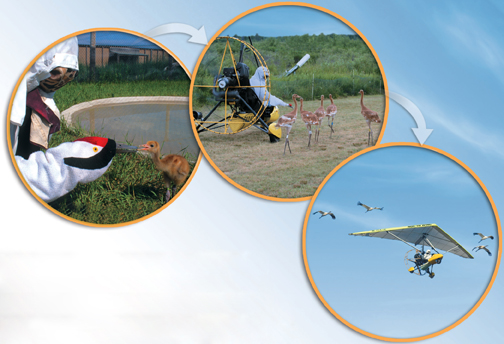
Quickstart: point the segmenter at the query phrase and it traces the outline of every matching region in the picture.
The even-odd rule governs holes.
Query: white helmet
[[[425,252],[428,254],[432,253],[431,252],[429,249]]]

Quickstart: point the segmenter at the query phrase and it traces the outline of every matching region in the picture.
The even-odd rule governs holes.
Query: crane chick
[[[160,159],[160,146],[158,142],[154,141],[149,141],[145,144],[139,146],[139,149],[150,153],[152,159],[156,169],[162,172],[165,183],[167,187],[166,202],[170,200],[171,196],[170,191],[170,185],[171,183],[171,193],[175,194],[176,188],[182,185],[187,178],[190,170],[189,164],[185,158],[179,155],[173,154],[169,154]]]

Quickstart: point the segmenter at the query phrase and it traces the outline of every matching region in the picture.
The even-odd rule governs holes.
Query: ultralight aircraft
[[[352,233],[348,235],[374,237],[401,241],[413,248],[407,252],[404,259],[410,273],[414,273],[418,275],[427,275],[432,279],[435,275],[433,271],[434,265],[441,263],[444,256],[438,250],[452,253],[461,257],[473,259],[474,257],[454,239],[439,227],[435,224],[424,224],[411,226],[381,229]],[[436,252],[430,255],[430,249]],[[426,246],[431,248],[425,251]]]

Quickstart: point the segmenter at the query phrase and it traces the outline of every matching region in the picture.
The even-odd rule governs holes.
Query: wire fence
[[[331,93],[333,97],[357,95],[361,88],[367,94],[384,94],[384,89],[382,77],[376,76],[370,76],[354,75],[352,76],[346,76],[338,78],[332,80],[316,78],[299,80],[280,79],[272,80],[272,84],[271,93],[278,97],[286,99],[291,98],[294,93],[299,95],[306,100],[312,100],[319,99],[322,94],[326,96]]]

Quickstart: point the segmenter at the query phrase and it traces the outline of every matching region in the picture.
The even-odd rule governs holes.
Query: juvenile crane
[[[321,215],[319,219],[320,219],[325,216],[330,215],[333,220],[336,219],[335,215],[331,212],[330,211],[326,212],[320,210],[313,213],[314,216],[315,214],[320,213]]]
[[[380,207],[370,207],[364,204],[359,201],[357,204],[359,206],[363,206],[366,210],[366,212],[368,212],[375,209],[379,210],[383,210],[383,207],[379,208]]]
[[[477,243],[479,243],[484,240],[488,239],[492,239],[493,241],[494,237],[492,236],[486,236],[481,233],[473,233],[473,235],[479,235],[481,238],[479,242]]]
[[[299,97],[297,94],[293,94],[292,99],[294,103],[294,109],[288,113],[283,115],[280,117],[275,125],[276,128],[281,127],[281,128],[285,128],[286,134],[286,136],[284,148],[284,156],[286,151],[286,147],[289,146],[289,150],[292,154],[291,150],[288,136],[292,128],[292,125],[295,123],[297,115],[297,103],[296,99]]]
[[[331,102],[331,104],[327,107],[326,112],[326,116],[328,119],[328,124],[331,129],[331,132],[330,137],[332,137],[332,133],[334,133],[335,132],[333,128],[334,118],[337,112],[337,108],[333,101],[332,94],[329,94],[329,98]],[[331,122],[329,125],[329,120],[331,120]]]
[[[323,104],[324,100],[324,95],[321,95],[321,106],[315,110],[314,114],[318,117],[319,123],[318,128],[315,134],[315,142],[319,143],[318,142],[318,140],[322,123],[322,121],[326,115],[325,109]]]
[[[373,132],[371,128],[371,122],[381,123],[381,120],[377,112],[373,111],[366,107],[363,103],[363,99],[364,91],[360,89],[361,99],[360,101],[361,105],[361,113],[364,117],[367,123],[369,128],[368,137],[368,146],[372,143],[374,139],[373,136]]]
[[[487,245],[481,245],[476,247],[475,248],[474,246],[473,251],[476,249],[477,249],[476,252],[477,252],[482,249],[486,251],[490,257],[491,255],[492,257],[492,253],[488,250],[490,249],[487,249]]]
[[[160,146],[158,142],[154,141],[148,141],[146,144],[139,146],[139,149],[150,153],[151,157],[156,168],[157,169],[162,172],[163,178],[167,188],[166,197],[165,199],[167,203],[171,198],[170,189],[170,184],[173,183],[171,186],[171,193],[174,194],[177,188],[184,183],[188,176],[190,169],[189,164],[185,158],[179,155],[173,154],[169,154],[160,159]]]
[[[300,101],[300,112],[302,119],[306,126],[309,134],[309,138],[308,147],[310,147],[311,138],[312,134],[311,127],[313,124],[315,127],[319,125],[319,120],[317,116],[311,112],[309,111],[303,110],[303,99],[301,96]]]

